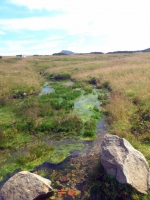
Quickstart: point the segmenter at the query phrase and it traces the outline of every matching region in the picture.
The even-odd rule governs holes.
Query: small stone
[[[68,195],[72,197],[74,197],[76,193],[76,191],[72,189],[71,188],[68,192]]]
[[[62,200],[64,199],[60,197],[56,197],[56,199],[54,200]]]
[[[81,191],[80,190],[76,190],[76,192],[75,196],[80,197],[81,193]]]
[[[54,196],[50,197],[50,200],[55,200],[56,198],[57,197]]]
[[[64,175],[60,177],[59,180],[63,183],[70,181],[69,180],[68,176],[66,175]]]
[[[73,174],[72,173],[72,177],[75,177],[77,175]]]
[[[74,181],[73,180],[70,182],[70,186],[72,189],[75,188],[76,185]]]

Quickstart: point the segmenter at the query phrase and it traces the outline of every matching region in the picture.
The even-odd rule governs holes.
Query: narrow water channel
[[[102,139],[108,130],[107,120],[103,116],[97,124],[97,138],[93,141],[83,141],[76,139],[70,139],[64,138],[58,141],[53,141],[47,138],[45,141],[48,145],[57,146],[73,144],[83,144],[82,150],[73,150],[69,152],[70,156],[66,158],[62,163],[56,164],[45,163],[40,166],[36,167],[36,168],[33,172],[38,174],[44,176],[52,181],[52,186],[55,191],[55,199],[65,200],[78,199],[86,199],[86,187],[88,178],[90,173],[95,166],[98,162],[100,158],[100,151]],[[92,95],[91,93],[85,97],[84,95],[84,91],[82,91],[82,95],[75,101],[74,105],[74,109],[77,114],[82,117],[83,123],[90,119],[93,113],[90,109],[91,107],[95,106],[100,109],[101,103],[98,99],[98,92],[95,88]],[[69,82],[64,85],[68,86],[72,86],[74,82]],[[68,195],[68,191],[72,191],[72,195]]]
[[[54,140],[51,138],[44,136],[43,140],[46,144],[57,147],[57,151],[56,154],[62,153],[64,145],[65,147],[69,146],[70,151],[66,159],[62,157],[62,162],[58,164],[54,164],[54,162],[43,163],[42,165],[36,167],[32,172],[36,173],[42,176],[51,180],[52,182],[52,186],[55,191],[55,195],[52,199],[59,200],[74,200],[72,199],[78,200],[82,199],[86,200],[86,187],[88,178],[90,173],[95,166],[99,162],[100,156],[100,150],[102,139],[108,130],[107,121],[105,117],[101,117],[97,124],[97,138],[93,141],[85,141],[80,139],[74,138],[62,138],[59,140]],[[91,94],[84,96],[84,90],[82,95],[74,102],[74,112],[82,117],[84,124],[93,114],[91,109],[95,106],[100,109],[101,103],[98,99],[98,91],[94,90]],[[55,91],[47,81],[39,94],[40,97],[43,94],[47,94]],[[68,82],[65,86],[72,86],[74,82]],[[73,146],[79,148],[70,148]],[[70,192],[68,196],[69,190]]]
[[[55,164],[45,163],[43,165],[36,167],[36,168],[33,172],[41,175],[44,176],[52,181],[52,187],[54,188],[55,192],[55,198],[65,200],[78,199],[78,200],[83,198],[83,196],[86,200],[86,187],[89,174],[92,170],[97,164],[99,160],[100,156],[100,148],[103,136],[105,135],[108,129],[106,118],[101,118],[101,119],[97,124],[97,137],[95,141],[83,141],[84,146],[82,150],[80,151],[74,150],[70,152],[71,156],[65,159],[63,162],[56,165]],[[54,142],[57,146],[59,142],[60,143],[64,144],[67,143],[72,143],[76,141],[72,139],[62,139],[64,140]],[[72,192],[72,198],[68,193],[69,190],[74,192],[75,193]],[[61,191],[63,190],[67,192],[62,194]],[[46,142],[53,143],[49,141],[48,141]]]

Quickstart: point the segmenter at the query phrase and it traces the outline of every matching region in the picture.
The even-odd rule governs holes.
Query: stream
[[[51,162],[46,162],[41,165],[36,167],[32,172],[40,175],[51,180],[52,182],[52,186],[55,192],[54,196],[50,199],[61,200],[74,200],[72,199],[78,200],[82,199],[83,200],[87,200],[89,197],[87,193],[87,183],[90,172],[92,172],[93,168],[97,165],[100,159],[100,153],[101,143],[104,136],[108,130],[108,126],[106,117],[102,116],[97,123],[97,127],[96,128],[97,132],[97,136],[95,140],[88,141],[75,138],[63,138],[59,140],[54,140],[48,136],[44,136],[43,139],[44,143],[49,145],[54,146],[58,149],[56,153],[61,155],[63,151],[63,147],[69,147],[69,151],[66,157],[62,158],[62,162],[54,164],[55,162],[49,163]],[[102,103],[98,99],[98,90],[93,88],[93,93],[84,96],[84,91],[82,91],[82,95],[74,102],[74,112],[78,115],[82,117],[84,123],[89,120],[92,115],[92,108],[96,106],[99,109]],[[39,94],[39,97],[44,94],[48,94],[55,91],[47,81]],[[66,82],[65,85],[69,87],[73,85],[73,82]],[[1,185],[5,182],[1,182],[0,187]],[[74,146],[80,148],[73,148]],[[6,178],[8,179],[10,176]]]
[[[57,146],[72,144],[78,144],[82,143],[83,147],[82,150],[70,150],[70,156],[66,158],[62,163],[56,164],[45,163],[35,168],[33,172],[45,177],[52,181],[52,187],[54,188],[55,194],[54,199],[58,200],[87,199],[86,192],[87,183],[89,175],[92,170],[97,164],[100,158],[100,151],[102,139],[108,130],[107,120],[103,116],[97,124],[97,138],[93,141],[82,141],[78,139],[68,138],[64,138],[59,141],[53,141],[47,137],[45,140],[46,143],[53,146]],[[100,108],[101,102],[96,100],[97,98],[97,94],[95,95],[90,94],[86,96],[86,98],[82,95],[75,101],[74,106],[75,112],[83,118],[84,123],[92,114],[90,107],[93,106]],[[74,82],[68,82],[65,86],[72,86]],[[53,91],[51,89],[48,93]]]
[[[97,164],[100,158],[100,148],[102,140],[108,129],[106,118],[101,118],[101,119],[97,124],[97,137],[95,141],[83,141],[84,146],[81,151],[76,150],[72,150],[70,153],[71,155],[62,162],[56,165],[55,164],[45,163],[35,168],[33,172],[45,177],[51,180],[52,182],[52,187],[54,188],[55,194],[55,199],[62,200],[67,200],[76,199],[78,200],[83,198],[86,199],[86,187],[89,174],[92,170]],[[75,142],[79,142],[77,140],[71,139],[62,139],[64,140],[54,142],[47,140],[47,143],[55,145],[66,144]],[[68,196],[68,191],[72,191],[72,198],[69,194]],[[61,192],[62,190],[66,192]]]

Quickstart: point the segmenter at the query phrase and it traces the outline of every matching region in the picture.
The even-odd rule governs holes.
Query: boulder
[[[12,177],[2,186],[1,191],[0,191],[2,195],[9,199],[16,200],[25,200],[30,199],[28,200],[39,199],[36,197],[42,196],[42,200],[43,198],[43,196],[48,194],[51,195],[52,188],[51,187],[51,181],[33,173],[31,173],[26,171],[22,171],[16,174]]]
[[[123,138],[119,138],[118,136],[114,135],[106,134],[103,139],[101,146],[101,163],[104,168],[108,174],[114,175],[117,181],[121,183],[129,184],[134,188],[141,193],[145,193],[146,195],[146,192],[149,188],[150,179],[149,174],[149,167],[147,162],[145,158],[142,153],[135,149],[127,140]]]
[[[8,200],[8,198],[6,198],[0,191],[0,200]]]
[[[149,172],[148,181],[148,188],[150,191],[150,170],[149,168]]]

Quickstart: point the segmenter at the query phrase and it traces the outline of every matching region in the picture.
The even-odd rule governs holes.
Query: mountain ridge
[[[67,50],[63,50],[58,53],[51,54],[53,55],[66,55],[81,54],[105,54],[103,52],[97,52],[83,53],[76,53],[72,51]],[[117,54],[124,53],[130,53],[145,52],[150,52],[150,48],[149,48],[142,50],[128,51],[129,50],[117,51],[107,52],[106,54],[114,54],[119,53]]]

